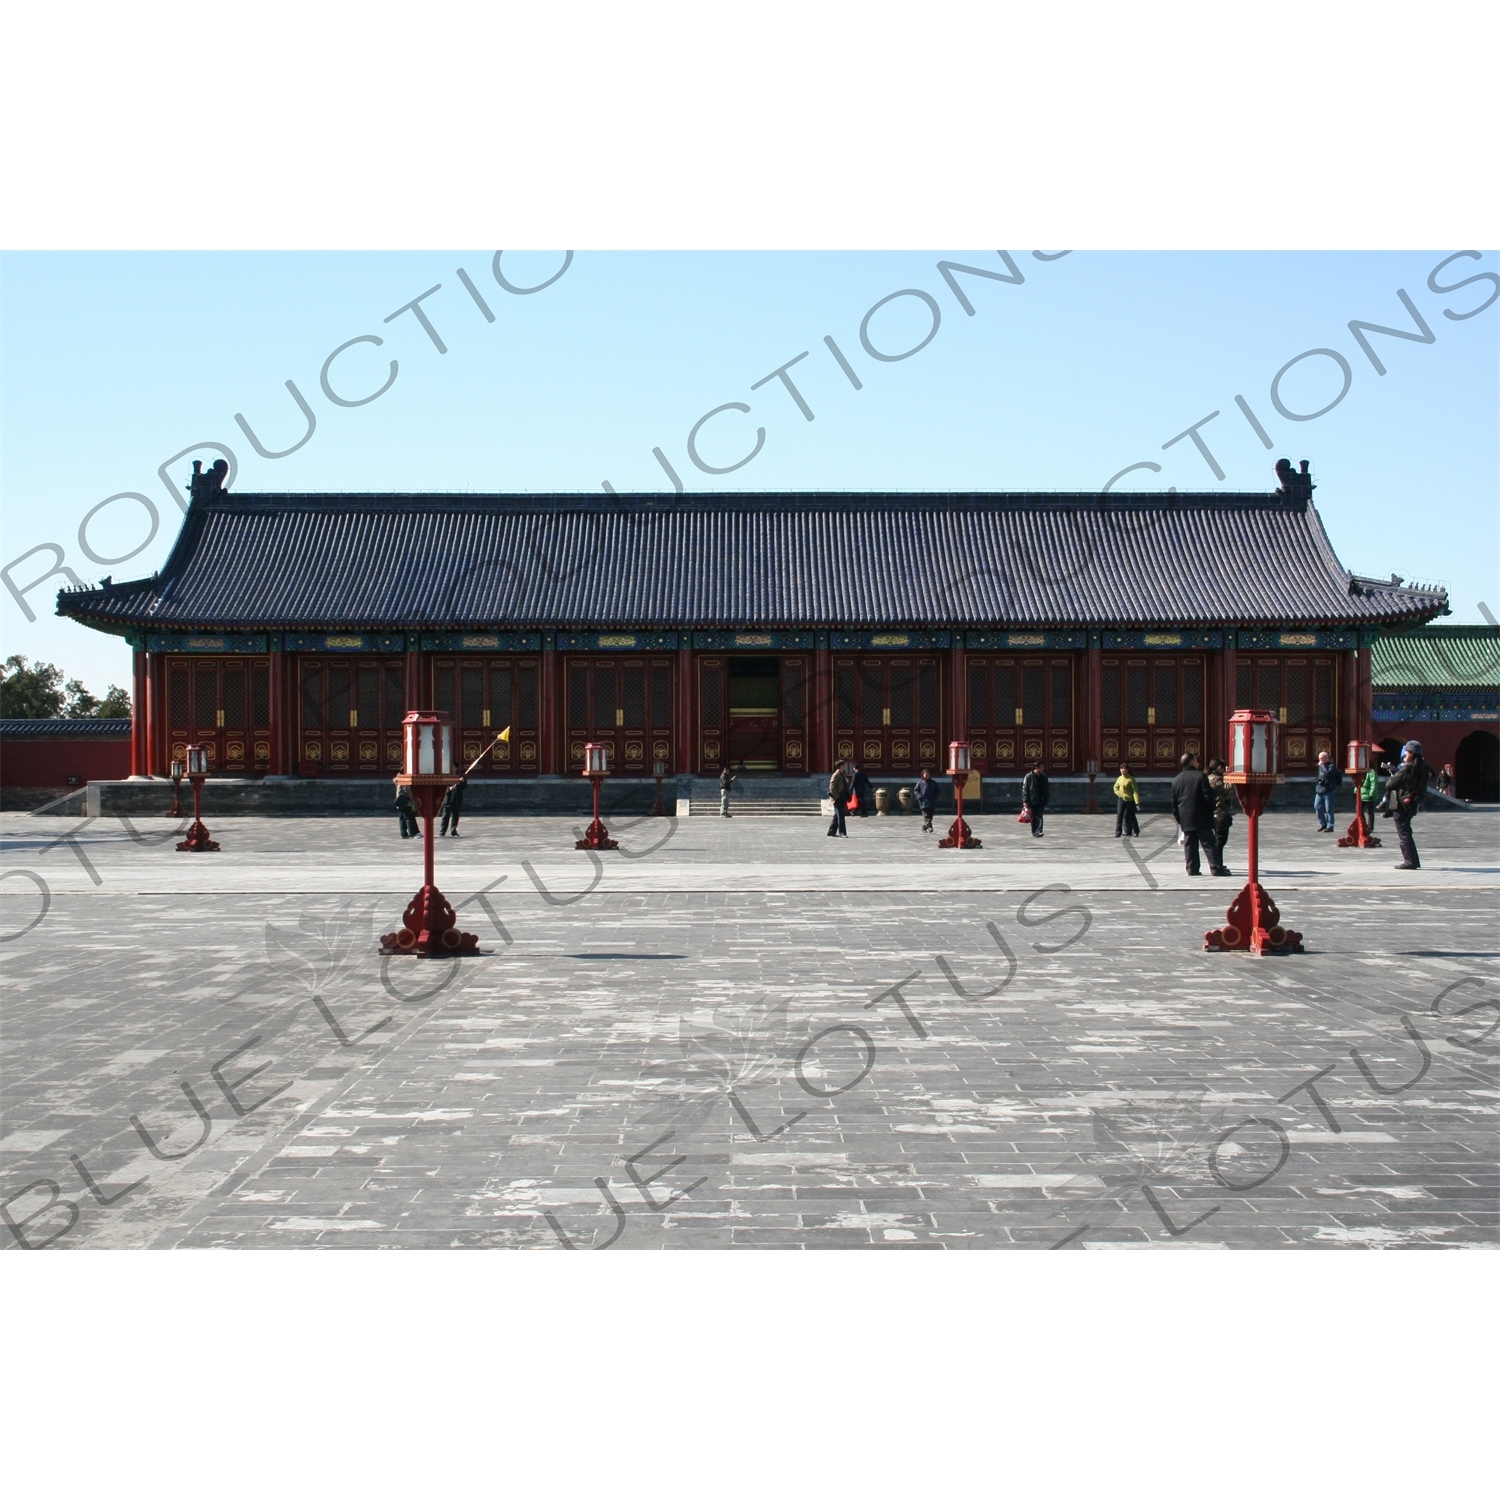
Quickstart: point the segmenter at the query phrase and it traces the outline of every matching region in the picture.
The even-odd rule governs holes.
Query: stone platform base
[[[226,817],[395,817],[393,780],[386,778],[327,778],[245,779],[210,777],[203,787],[201,805],[205,821]],[[462,816],[547,815],[592,818],[591,785],[582,777],[539,777],[522,781],[470,780],[466,791]],[[173,804],[171,781],[93,781],[69,798],[43,810],[67,816],[164,816]],[[656,798],[655,780],[611,779],[604,783],[600,807],[605,818],[641,816],[649,812]],[[675,808],[676,778],[663,781],[663,804]],[[180,806],[191,815],[191,791],[183,783]]]
[[[203,817],[393,816],[394,786],[389,778],[240,779],[211,776],[202,790]],[[510,815],[592,817],[590,785],[580,776],[513,780],[471,780],[465,797],[464,817]],[[168,780],[95,781],[34,811],[51,816],[165,816],[172,804],[172,786]],[[827,776],[782,777],[745,775],[735,782],[729,809],[735,815],[818,815],[826,798]],[[684,776],[665,779],[661,790],[664,807],[677,816],[718,816],[718,778]],[[647,815],[656,800],[655,781],[620,777],[605,781],[600,806],[604,819]],[[992,814],[1020,811],[1022,779],[1009,777],[984,780],[981,806],[966,796],[966,812]],[[1088,802],[1086,777],[1053,777],[1049,815],[1084,812]],[[1313,781],[1300,777],[1277,786],[1269,807],[1275,811],[1312,811]],[[1145,814],[1170,811],[1170,778],[1139,778]],[[892,791],[892,816],[905,816],[895,795],[915,779],[875,776],[874,786]],[[1470,805],[1429,791],[1423,811],[1468,811]],[[951,780],[939,777],[938,815],[951,817],[955,811]],[[1095,791],[1101,816],[1115,813],[1109,786],[1102,777]],[[1353,798],[1347,779],[1336,797],[1336,812],[1353,815]],[[191,815],[191,793],[184,783],[180,806]]]

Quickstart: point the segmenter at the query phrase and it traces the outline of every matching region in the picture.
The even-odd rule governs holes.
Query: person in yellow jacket
[[[1129,836],[1138,837],[1140,833],[1137,813],[1141,800],[1138,786],[1127,765],[1121,765],[1119,775],[1112,789],[1117,803],[1115,837]]]

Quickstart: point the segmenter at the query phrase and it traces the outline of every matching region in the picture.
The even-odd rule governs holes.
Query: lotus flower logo
[[[795,1052],[788,1015],[790,1000],[752,1007],[740,1013],[716,1009],[709,1025],[683,1016],[679,1022],[677,1045],[683,1063],[658,1063],[646,1068],[646,1075],[663,1079],[664,1086],[653,1109],[640,1122],[645,1125],[671,1124],[678,1138],[700,1128],[714,1108],[731,1095],[776,1072],[789,1070]]]
[[[1075,1226],[1081,1222],[1097,1231],[1126,1213],[1131,1195],[1139,1190],[1150,1204],[1151,1185],[1175,1169],[1190,1168],[1195,1176],[1206,1176],[1206,1146],[1221,1132],[1223,1112],[1206,1113],[1202,1105],[1207,1089],[1195,1086],[1161,1098],[1132,1099],[1119,1106],[1092,1110],[1093,1137],[1098,1151],[1084,1153],[1090,1169],[1073,1177],[1048,1194],[1060,1204],[1056,1218]]]
[[[346,900],[325,920],[304,911],[294,928],[280,926],[268,920],[263,931],[267,959],[277,972],[296,976],[313,996],[325,995],[374,948],[374,907],[358,909]]]

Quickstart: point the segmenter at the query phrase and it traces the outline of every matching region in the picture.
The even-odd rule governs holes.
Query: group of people
[[[836,765],[830,777],[828,791],[834,812],[826,835],[830,837],[847,837],[846,819],[851,810],[861,817],[868,815],[873,801],[874,790],[868,774],[854,761],[845,761]],[[1023,806],[1034,837],[1042,837],[1044,814],[1050,796],[1049,781],[1040,762],[1027,775],[1023,784]],[[933,779],[930,769],[924,768],[910,790],[922,818],[922,832],[934,832],[933,822],[939,797],[939,784]],[[727,817],[727,789],[723,795]]]
[[[846,817],[851,810],[861,817],[868,816],[874,795],[873,783],[864,769],[852,760],[842,762],[835,766],[829,780],[829,795],[833,808],[833,814],[827,834],[831,837],[847,837]],[[913,792],[924,815],[924,831],[930,831],[932,814],[936,801],[936,784],[931,782],[930,773],[925,769]],[[924,786],[930,788],[930,802],[924,802]]]
[[[1206,856],[1212,875],[1229,875],[1222,855],[1234,820],[1234,790],[1225,780],[1226,763],[1212,758],[1205,774],[1195,754],[1184,754],[1171,788],[1173,818],[1179,829],[1187,874],[1201,875],[1201,858]],[[1415,871],[1421,864],[1410,826],[1432,779],[1419,742],[1410,740],[1403,746],[1401,764],[1392,771],[1388,763],[1380,768],[1390,773],[1381,814],[1394,820],[1403,861],[1395,868]],[[847,837],[847,813],[868,816],[875,792],[867,772],[854,761],[843,761],[833,768],[828,787],[833,810],[828,837]],[[1116,805],[1115,837],[1139,837],[1140,788],[1127,763],[1121,765],[1113,789]],[[1322,751],[1315,780],[1314,805],[1320,832],[1335,832],[1334,800],[1343,775],[1327,751]],[[1042,838],[1051,784],[1040,761],[1027,773],[1022,785],[1023,821],[1030,823],[1032,837]],[[940,787],[925,767],[911,792],[923,819],[922,832],[932,832]],[[467,779],[464,775],[447,790],[442,804],[440,834],[457,836]],[[1372,832],[1375,807],[1381,801],[1376,767],[1370,766],[1358,789],[1360,812]],[[409,788],[400,787],[395,802],[403,840],[420,834]],[[720,774],[721,817],[729,817],[730,788],[739,775],[727,767]],[[1452,788],[1451,767],[1445,766],[1434,783],[1440,792]]]
[[[1183,849],[1186,872],[1191,876],[1201,875],[1201,857],[1206,857],[1213,876],[1227,876],[1232,873],[1223,862],[1223,847],[1227,839],[1232,813],[1228,806],[1229,790],[1223,779],[1224,763],[1216,759],[1210,761],[1210,775],[1200,768],[1198,755],[1186,752],[1180,759],[1180,771],[1171,784],[1172,813],[1179,830],[1179,841]]]
[[[1377,769],[1371,764],[1357,788],[1358,810],[1368,832],[1373,832],[1376,806],[1383,802],[1380,815],[1394,819],[1402,861],[1395,869],[1419,870],[1421,861],[1411,832],[1411,819],[1417,813],[1430,781],[1443,793],[1452,788],[1451,767],[1445,766],[1434,781],[1425,760],[1420,742],[1413,740],[1403,745],[1400,764],[1393,769],[1387,761],[1379,769],[1389,775],[1383,800],[1380,793]],[[1335,833],[1334,799],[1343,775],[1327,750],[1319,753],[1315,785],[1314,808],[1320,832]]]
[[[1234,816],[1235,794],[1225,779],[1226,762],[1211,758],[1206,775],[1199,767],[1196,755],[1182,755],[1180,771],[1172,784],[1172,812],[1179,829],[1187,871],[1192,875],[1200,874],[1200,849],[1207,857],[1214,875],[1230,873],[1223,864],[1223,854]],[[1393,818],[1403,859],[1396,869],[1419,870],[1420,860],[1411,831],[1411,820],[1419,809],[1431,777],[1419,741],[1409,741],[1403,746],[1401,763],[1393,772],[1388,763],[1380,768],[1389,773],[1381,816]],[[1343,775],[1328,752],[1320,752],[1314,790],[1314,809],[1320,832],[1335,832],[1334,800]],[[1113,789],[1117,808],[1115,832],[1116,837],[1139,837],[1140,789],[1128,765],[1121,765]],[[1381,800],[1376,767],[1370,766],[1358,787],[1359,809],[1369,831],[1373,832],[1375,808]],[[1449,787],[1452,783],[1451,769],[1444,767]],[[1443,791],[1442,774],[1435,784]]]
[[[1219,877],[1232,873],[1222,859],[1234,816],[1234,793],[1223,777],[1227,765],[1220,759],[1209,759],[1207,773],[1200,767],[1197,755],[1189,753],[1181,756],[1179,773],[1171,785],[1172,813],[1178,829],[1188,875],[1200,876],[1202,859],[1206,856],[1211,873]],[[1139,786],[1128,765],[1122,764],[1112,790],[1116,800],[1115,838],[1141,836],[1138,816],[1142,800]]]
[[[458,826],[462,811],[465,790],[468,779],[466,775],[450,786],[445,794],[441,809],[440,835],[458,836]],[[401,785],[396,793],[395,806],[400,825],[400,835],[403,839],[420,836],[420,830],[409,788]]]

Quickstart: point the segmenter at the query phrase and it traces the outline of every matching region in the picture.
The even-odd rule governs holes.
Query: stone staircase
[[[820,814],[825,778],[741,776],[731,790],[730,811],[733,816],[816,816]],[[679,780],[679,796],[681,800],[681,781],[688,781],[687,814],[693,817],[718,816],[720,811],[720,791],[717,779],[694,777]],[[679,813],[683,805],[679,799]]]

